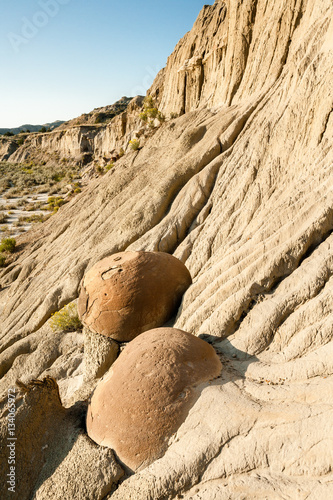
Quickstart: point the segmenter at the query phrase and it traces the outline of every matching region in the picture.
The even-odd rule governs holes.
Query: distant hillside
[[[130,101],[132,100],[132,97],[125,97],[125,96],[113,104],[100,108],[96,108],[92,111],[88,113],[85,113],[78,117],[67,121],[58,120],[54,122],[41,125],[36,125],[26,124],[16,128],[0,128],[0,135],[9,132],[15,134],[28,131],[31,132],[38,132],[43,128],[53,130],[57,128],[64,130],[79,125],[96,125],[110,122],[115,116],[120,114],[126,110]]]
[[[29,130],[31,132],[38,132],[43,126],[44,128],[53,130],[58,127],[64,123],[64,121],[58,120],[56,121],[51,123],[47,123],[42,125],[36,125],[26,124],[16,128],[0,128],[0,134],[4,134],[8,132],[10,132],[14,134],[18,134],[21,132]]]
[[[113,104],[100,108],[96,108],[92,111],[88,113],[85,113],[78,117],[63,123],[60,129],[67,129],[74,126],[81,125],[90,125],[101,124],[106,123],[111,121],[115,116],[120,114],[126,110],[130,102],[134,98],[125,96]]]

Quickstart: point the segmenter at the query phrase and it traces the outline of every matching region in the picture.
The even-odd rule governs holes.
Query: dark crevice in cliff
[[[183,94],[183,104],[180,113],[180,115],[182,115],[186,113],[186,109],[187,91],[187,74],[185,70],[184,76],[183,89],[184,87]]]
[[[205,79],[205,73],[204,66],[202,63],[200,67],[200,72],[198,86],[198,106],[200,101],[200,100],[202,92],[203,86]]]
[[[325,121],[322,133],[321,133],[319,138],[318,145],[321,144],[322,141],[326,132],[329,121],[333,112],[333,108],[328,114]]]
[[[299,9],[295,22],[293,30],[293,32],[297,29],[300,24],[301,20],[303,16],[303,0],[301,0],[300,6]]]

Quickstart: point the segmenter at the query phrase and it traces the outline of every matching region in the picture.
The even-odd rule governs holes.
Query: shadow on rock
[[[84,432],[84,420],[86,412],[86,404],[80,402],[68,409],[63,407],[60,399],[58,385],[54,379],[47,377],[43,381],[35,380],[26,385],[18,381],[19,392],[16,393],[15,435],[15,493],[8,490],[6,471],[8,471],[8,453],[3,453],[0,460],[0,466],[2,473],[0,484],[3,499],[16,498],[23,500],[27,499],[58,498],[94,499],[103,498],[111,489],[113,482],[117,482],[123,474],[122,469],[115,462],[114,456],[111,450],[107,450],[103,455]],[[8,407],[1,418],[1,433],[2,449],[6,449],[8,440]],[[104,469],[108,464],[112,472],[107,485],[105,479],[102,485],[99,480],[101,461]],[[91,487],[86,491],[87,476]]]

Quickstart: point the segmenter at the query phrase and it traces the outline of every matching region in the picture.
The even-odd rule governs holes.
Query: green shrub
[[[21,226],[26,223],[32,223],[30,224],[36,223],[43,222],[47,220],[52,214],[45,215],[41,214],[35,214],[31,216],[23,216],[19,217],[18,222],[14,225],[19,226]]]
[[[170,115],[170,119],[174,119],[178,118],[178,114],[174,112],[171,112]]]
[[[137,151],[139,149],[140,145],[140,141],[138,139],[134,139],[129,142],[129,144],[130,148],[134,151]]]
[[[52,196],[48,198],[48,210],[58,211],[58,209],[66,203],[68,202],[63,199],[64,198],[58,197],[54,197]]]
[[[95,124],[99,124],[103,122],[105,118],[105,114],[103,113],[97,113],[96,116],[95,120]]]
[[[6,238],[2,240],[0,244],[0,252],[4,252],[13,253],[15,249],[16,245],[16,240],[13,238]]]
[[[77,306],[74,302],[67,305],[59,311],[53,314],[50,321],[50,325],[53,331],[56,332],[62,331],[65,332],[70,332],[80,330],[82,329],[82,324],[78,316]]]
[[[114,162],[112,162],[108,164],[105,168],[106,172],[107,171],[111,170],[114,166]]]
[[[63,171],[56,173],[52,175],[51,179],[56,182],[60,182],[65,176],[65,172],[61,172]]]
[[[139,115],[140,119],[144,122],[148,124],[151,128],[154,128],[154,119],[158,119],[161,123],[165,121],[165,116],[158,110],[152,97],[150,96],[146,96],[144,100],[143,109],[143,110]]]
[[[123,148],[121,147],[119,151],[119,156],[120,158],[124,156],[125,152]]]
[[[146,111],[144,111],[139,114],[139,118],[144,122],[147,123],[148,121],[148,116]]]
[[[155,103],[153,97],[149,95],[147,95],[144,99],[144,108],[146,109],[150,108],[154,108],[155,107]]]
[[[157,108],[148,108],[139,114],[140,119],[146,123],[150,120],[153,120],[159,116],[159,112]]]
[[[6,223],[7,219],[7,215],[5,213],[1,212],[0,213],[0,224],[2,224]]]
[[[18,137],[17,141],[16,141],[19,146],[23,145],[25,141],[26,137],[27,136],[24,136],[19,138]]]
[[[1,268],[5,267],[6,261],[6,257],[2,254],[0,254],[0,266]]]

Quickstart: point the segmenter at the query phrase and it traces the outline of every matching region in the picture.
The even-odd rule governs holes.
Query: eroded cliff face
[[[0,161],[7,161],[13,153],[17,150],[18,146],[16,142],[9,138],[2,138],[4,137],[0,138]]]
[[[162,250],[181,258],[191,272],[193,284],[187,289],[174,326],[202,336],[216,348],[224,367],[221,378],[206,386],[162,458],[125,481],[112,496],[112,500],[177,498],[179,494],[188,499],[281,498],[329,498],[333,496],[332,476],[333,326],[332,294],[333,286],[333,112],[333,9],[331,0],[284,1],[249,0],[241,2],[218,2],[203,9],[192,31],[179,43],[151,89],[164,113],[186,113],[165,123],[139,152],[131,152],[118,161],[115,168],[92,184],[51,219],[20,238],[16,262],[1,272],[1,394],[18,378],[53,376],[59,381],[61,396],[68,407],[77,400],[76,389],[83,390],[82,336],[51,333],[47,321],[52,313],[77,297],[82,276],[95,262],[119,250]],[[48,481],[61,483],[61,479],[51,474]],[[79,481],[84,484],[86,475],[83,467]]]
[[[164,114],[189,112],[203,106],[216,107],[216,106],[237,104],[257,93],[268,90],[276,82],[287,62],[290,64],[291,54],[296,55],[301,40],[311,54],[310,44],[316,43],[316,37],[321,38],[321,29],[326,29],[330,19],[325,19],[323,27],[315,26],[316,33],[307,31],[304,27],[310,19],[301,21],[304,15],[311,17],[315,25],[318,21],[317,14],[322,8],[325,13],[325,7],[321,1],[314,11],[306,0],[274,2],[246,0],[224,1],[218,0],[212,5],[205,5],[192,29],[178,44],[168,60],[166,68],[155,81],[150,91],[159,101],[161,110]]]
[[[103,165],[103,159],[106,163],[122,148],[126,150],[132,137],[139,135],[143,125],[139,117],[144,97],[138,96],[130,101],[126,110],[117,115],[107,124],[97,125],[89,123],[76,124],[77,120],[73,120],[52,132],[28,135],[23,145],[19,146],[14,140],[9,141],[4,139],[0,143],[0,160],[15,163],[23,163],[32,161],[49,165],[58,164],[62,161],[77,164],[82,166],[95,160]]]

